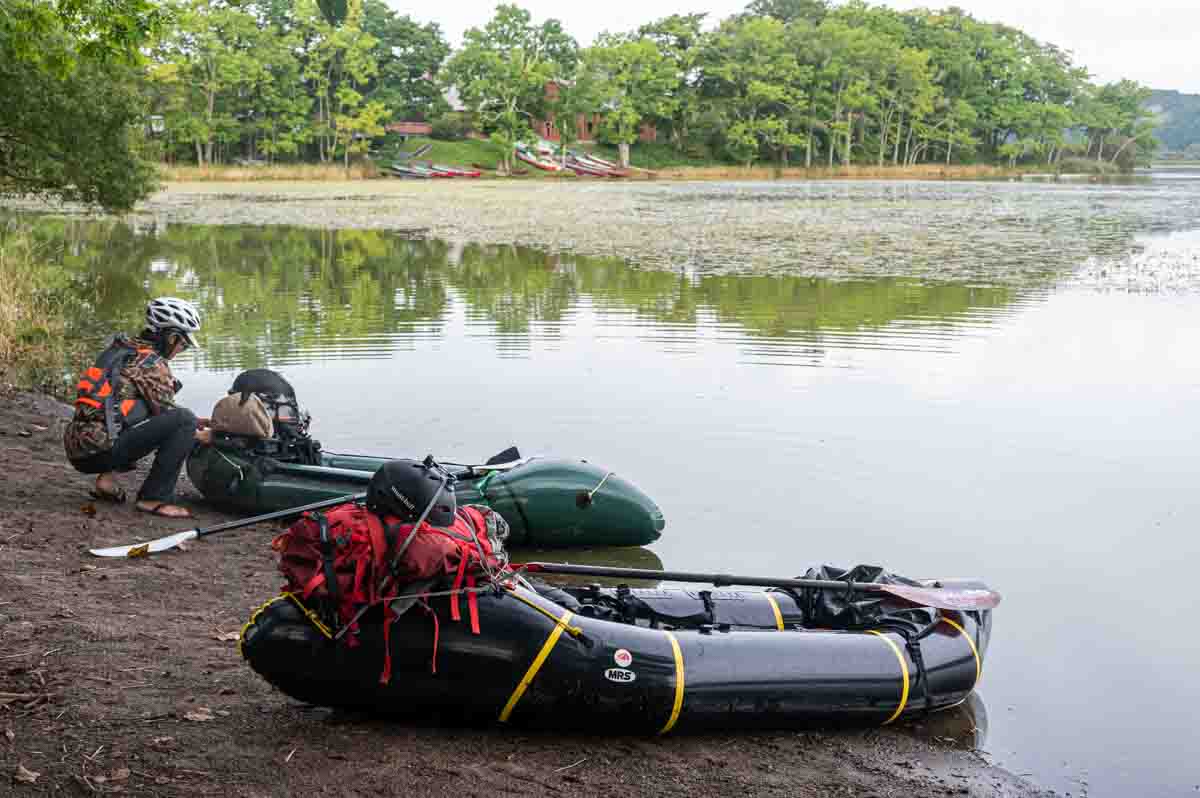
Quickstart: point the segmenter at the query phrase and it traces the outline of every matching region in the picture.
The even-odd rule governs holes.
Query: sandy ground
[[[252,528],[204,539],[183,550],[137,560],[100,560],[86,553],[89,546],[137,542],[193,525],[148,517],[124,506],[91,502],[88,479],[68,468],[61,451],[62,405],[30,394],[0,395],[0,639],[0,795],[68,794],[284,796],[663,795],[718,796],[1031,796],[1043,794],[971,750],[981,736],[970,714],[958,709],[916,724],[886,730],[618,738],[523,733],[494,729],[452,729],[388,722],[304,706],[276,692],[241,662],[234,638],[251,611],[282,585],[267,544],[274,528]],[[201,525],[226,519],[203,506],[184,476],[180,494],[197,508]],[[122,477],[132,495],[140,481],[138,473]]]

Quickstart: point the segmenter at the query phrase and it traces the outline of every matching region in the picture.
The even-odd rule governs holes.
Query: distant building
[[[591,114],[576,114],[575,124],[577,140],[583,143],[594,142],[602,120],[602,112],[595,112]],[[555,113],[549,112],[545,118],[537,121],[534,125],[534,129],[537,134],[548,141],[557,142],[561,138],[555,127]],[[647,121],[643,121],[639,130],[639,141],[652,142],[657,140],[657,131],[655,126]],[[547,100],[553,101],[557,99],[559,94],[559,83],[553,80],[546,83],[545,90]]]
[[[392,122],[385,125],[385,130],[391,133],[395,133],[403,135],[424,136],[430,135],[432,131],[432,125],[424,121],[417,121],[407,120],[403,121]]]

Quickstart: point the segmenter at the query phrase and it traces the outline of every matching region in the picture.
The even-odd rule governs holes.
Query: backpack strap
[[[366,511],[365,513],[368,533],[371,547],[372,572],[378,578],[387,571],[387,554],[391,547],[395,534],[393,525],[389,524],[386,531],[382,520],[374,512]],[[371,585],[369,589],[374,592],[375,586]]]
[[[335,605],[339,602],[338,585],[334,566],[335,556],[335,542],[330,538],[328,518],[323,513],[315,512],[313,516],[318,525],[326,589]]]

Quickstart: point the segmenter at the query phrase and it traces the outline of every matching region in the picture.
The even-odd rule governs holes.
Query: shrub
[[[465,139],[467,135],[472,129],[471,121],[465,113],[449,112],[434,119],[431,124],[432,128],[431,137],[435,139],[448,141]]]

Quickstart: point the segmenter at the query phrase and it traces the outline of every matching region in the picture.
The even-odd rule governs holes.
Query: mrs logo
[[[636,679],[636,673],[630,670],[618,668],[610,668],[604,672],[604,677],[610,681],[621,683],[633,683]]]

